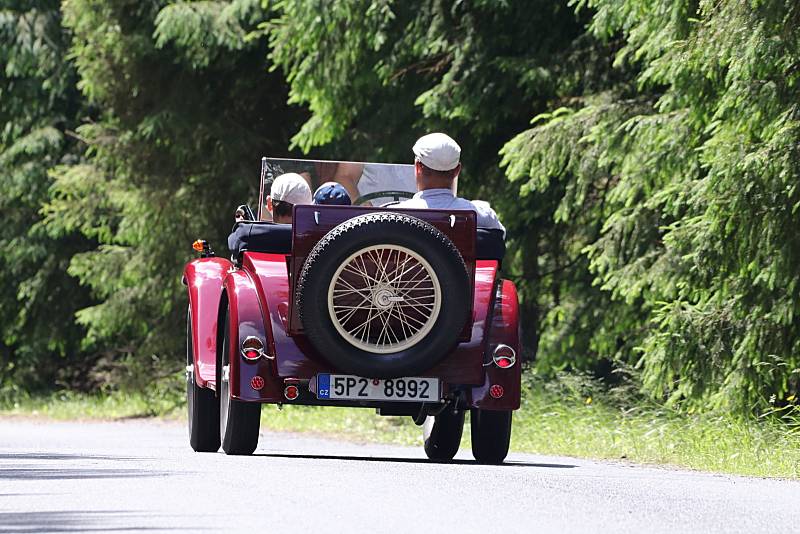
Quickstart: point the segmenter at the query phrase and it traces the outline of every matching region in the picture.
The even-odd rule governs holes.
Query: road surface
[[[453,464],[438,464],[425,461],[421,448],[358,444],[291,434],[263,433],[255,457],[231,457],[220,454],[192,453],[183,427],[177,423],[142,420],[110,423],[71,423],[34,420],[0,419],[0,533],[91,532],[312,532],[317,533],[362,532],[466,533],[591,532],[800,532],[800,482],[756,479],[545,456],[512,454],[505,466],[481,466],[470,462],[468,451]]]

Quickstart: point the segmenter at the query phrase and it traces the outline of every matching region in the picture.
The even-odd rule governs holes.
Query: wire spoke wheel
[[[382,354],[399,352],[415,345],[429,333],[435,324],[441,310],[442,294],[439,279],[430,263],[415,251],[400,245],[385,244],[361,248],[343,261],[332,277],[328,290],[328,310],[334,326],[343,339],[356,348],[372,353]]]
[[[341,372],[373,378],[392,378],[423,373],[441,361],[456,346],[471,312],[470,279],[466,264],[455,244],[433,225],[413,216],[392,212],[374,212],[351,218],[334,227],[316,243],[305,259],[294,293],[294,298],[307,339],[318,353]]]

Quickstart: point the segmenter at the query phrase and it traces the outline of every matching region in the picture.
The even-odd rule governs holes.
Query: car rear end
[[[241,255],[240,267],[258,289],[266,329],[262,345],[248,353],[248,336],[241,336],[236,383],[231,382],[231,393],[238,401],[375,408],[380,415],[411,416],[416,422],[430,427],[435,442],[435,421],[457,418],[452,427],[463,427],[463,413],[472,410],[474,421],[482,412],[504,414],[510,435],[510,414],[520,404],[520,375],[517,295],[512,282],[499,278],[500,262],[497,243],[476,231],[474,213],[439,210],[400,210],[330,206],[296,206],[290,255],[245,250]],[[501,461],[506,452],[489,455],[484,461]],[[434,315],[434,319],[425,324],[425,314]],[[430,247],[417,245],[427,239]]]

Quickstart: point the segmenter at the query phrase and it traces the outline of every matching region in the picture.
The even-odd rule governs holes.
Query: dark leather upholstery
[[[502,262],[506,251],[505,241],[502,230],[490,229],[477,228],[477,240],[476,253],[477,259],[488,260],[496,260]]]
[[[238,257],[244,250],[279,254],[291,254],[292,224],[280,224],[269,222],[238,222],[234,227],[228,238],[228,246],[232,254]]]

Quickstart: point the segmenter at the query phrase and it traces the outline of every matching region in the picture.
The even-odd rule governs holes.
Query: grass
[[[640,400],[632,403],[611,393],[601,393],[594,396],[562,378],[561,382],[545,384],[533,380],[531,393],[525,396],[522,408],[515,416],[512,444],[515,450],[528,450],[549,454],[608,459],[623,459],[640,463],[665,464],[706,471],[756,476],[800,478],[800,427],[796,421],[781,421],[773,418],[761,419],[739,417],[728,413],[684,413]]]
[[[529,374],[525,388],[522,407],[514,416],[512,450],[516,451],[677,466],[706,471],[757,476],[800,478],[800,425],[774,419],[757,420],[738,417],[725,413],[689,414],[667,409],[616,391],[605,391],[595,383],[572,375],[548,383]],[[21,395],[0,397],[0,416],[40,416],[56,419],[117,419],[154,416],[183,420],[185,407],[179,389],[162,389],[158,396],[120,393],[97,395],[62,393],[40,396]],[[409,445],[421,445],[421,429],[408,417],[379,417],[370,409],[287,406],[279,410],[275,405],[265,405],[262,411],[262,428],[277,431],[305,432],[354,440]],[[468,417],[461,446],[465,450],[470,450]]]
[[[175,393],[157,397],[135,393],[118,392],[110,393],[86,394],[67,391],[42,395],[31,395],[24,393],[0,396],[0,417],[25,417],[36,416],[59,420],[116,420],[132,418],[160,417],[177,419],[184,416],[185,405],[183,397]]]

